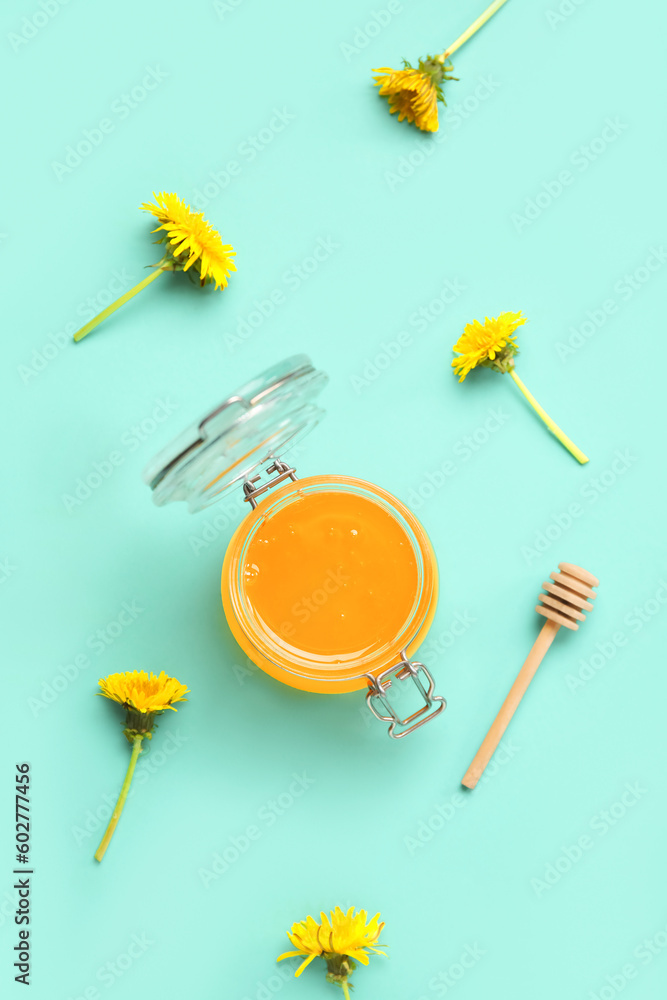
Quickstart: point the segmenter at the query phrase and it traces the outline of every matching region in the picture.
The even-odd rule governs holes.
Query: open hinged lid
[[[243,386],[162,450],[144,470],[143,478],[153,491],[153,499],[157,506],[180,500],[187,502],[190,512],[201,510],[215,502],[223,492],[233,485],[248,479],[256,469],[283,454],[317,424],[324,412],[313,403],[327,381],[326,374],[315,369],[307,355],[295,355],[275,365]]]

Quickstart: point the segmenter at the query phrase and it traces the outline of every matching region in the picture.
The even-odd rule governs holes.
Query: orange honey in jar
[[[192,511],[203,509],[236,483],[251,509],[235,531],[225,555],[221,581],[222,600],[227,620],[237,642],[253,662],[278,680],[305,691],[340,692],[366,689],[368,705],[377,717],[390,723],[390,735],[399,739],[445,709],[444,699],[434,695],[434,682],[426,667],[411,658],[431,624],[437,600],[437,564],[428,537],[418,520],[398,499],[374,484],[345,476],[327,475],[298,479],[294,468],[279,457],[320,419],[321,412],[312,402],[327,380],[303,355],[279,364],[238,391],[157,457],[144,474],[157,504],[186,499]],[[404,719],[394,710],[387,689],[407,680],[417,685],[421,706]]]

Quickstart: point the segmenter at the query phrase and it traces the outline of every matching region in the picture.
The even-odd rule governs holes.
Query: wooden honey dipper
[[[538,604],[535,610],[547,619],[524,663],[510,691],[462,781],[463,785],[471,789],[475,787],[497,747],[512,717],[560,627],[577,630],[580,622],[586,620],[583,611],[591,611],[596,594],[591,588],[599,585],[598,579],[592,574],[578,566],[568,563],[558,563],[559,572],[550,573],[550,580],[541,585],[548,592],[538,595],[543,604]]]

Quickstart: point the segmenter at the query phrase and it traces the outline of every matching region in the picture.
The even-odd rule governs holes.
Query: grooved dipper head
[[[537,605],[535,609],[538,613],[558,624],[573,630],[577,630],[580,622],[585,620],[585,615],[581,612],[593,610],[593,604],[596,594],[591,588],[599,586],[599,580],[592,574],[578,566],[568,563],[559,563],[559,572],[550,573],[550,581],[544,582],[541,586],[548,592],[539,594],[539,599],[542,603]]]

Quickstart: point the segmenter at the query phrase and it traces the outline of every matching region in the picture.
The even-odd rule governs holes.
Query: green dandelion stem
[[[94,856],[97,861],[101,863],[119,820],[129,791],[137,760],[140,754],[143,739],[145,734],[139,734],[134,736],[132,743],[132,751],[129,765],[121,791],[109,823],[103,838]]]
[[[142,290],[163,273],[168,270],[174,270],[173,265],[168,265],[162,260],[152,271],[148,276],[106,308],[87,324],[74,334],[73,338],[75,342],[79,342],[105,319]]]
[[[582,464],[588,463],[589,459],[571,440],[549,416],[537,401],[521,380],[514,369],[510,369],[509,373],[512,378],[522,393],[547,426],[556,437],[573,456],[576,460]]]
[[[495,0],[453,44],[448,47],[443,54],[437,58],[442,63],[456,51],[486,23],[500,8],[507,0]]]
[[[347,979],[343,979],[341,983],[345,1000],[350,1000],[350,994]]]

